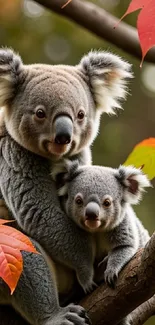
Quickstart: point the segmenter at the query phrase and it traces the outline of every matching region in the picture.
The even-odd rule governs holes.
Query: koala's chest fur
[[[97,233],[93,235],[94,254],[94,258],[95,262],[99,262],[107,255],[110,250],[110,244],[106,235],[106,233],[100,232],[101,233]]]
[[[68,267],[57,262],[56,263],[52,261],[52,265],[54,268],[55,279],[57,284],[59,294],[66,294],[70,292],[70,291],[74,286],[76,279],[76,275],[74,271]],[[103,259],[108,253],[110,249],[110,244],[106,235],[106,234],[102,233],[93,234],[92,248],[94,257],[94,264],[101,262]]]

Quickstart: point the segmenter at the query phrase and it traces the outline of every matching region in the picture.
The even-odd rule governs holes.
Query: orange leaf
[[[138,144],[135,146],[135,148],[139,146],[142,146],[155,147],[155,138],[150,138],[146,139],[142,141]]]
[[[10,220],[0,219],[0,225],[7,223],[14,222],[16,220]]]
[[[20,250],[22,250],[30,252],[37,253],[36,249],[33,246],[29,238],[25,235],[19,231],[11,227],[2,224],[9,221],[4,220],[0,219],[0,277],[7,283],[11,290],[11,294],[13,293],[15,289],[23,269],[23,263],[22,256]]]
[[[142,52],[142,60],[140,66],[142,66],[143,60],[149,49],[155,45],[155,1],[153,0],[132,0],[129,5],[128,8],[125,13],[121,18],[120,20],[121,20],[130,13],[139,9],[141,9],[137,19],[137,26],[140,43]]]

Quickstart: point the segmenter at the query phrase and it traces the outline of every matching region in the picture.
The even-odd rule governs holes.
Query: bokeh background
[[[115,116],[111,117],[104,115],[101,121],[100,133],[95,142],[92,148],[93,154],[93,162],[97,164],[117,167],[124,162],[131,151],[136,144],[146,138],[155,137],[155,65],[144,63],[142,69],[140,69],[140,62],[126,53],[85,30],[72,22],[47,10],[43,7],[36,4],[35,2],[27,0],[0,0],[0,46],[4,46],[11,47],[21,55],[25,63],[35,63],[39,62],[51,64],[69,64],[73,65],[78,63],[83,54],[87,53],[90,49],[107,49],[122,56],[133,64],[133,69],[135,77],[130,84],[130,94],[126,102],[123,106],[124,109]],[[139,217],[152,234],[155,227],[155,189],[149,189],[140,205],[135,207],[135,209]],[[96,0],[92,1],[110,12],[120,18],[125,11],[130,1],[128,0]],[[136,25],[136,13],[129,15],[125,21],[134,26]],[[153,325],[154,321],[152,317],[146,324]]]

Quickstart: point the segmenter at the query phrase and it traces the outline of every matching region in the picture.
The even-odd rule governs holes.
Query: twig
[[[125,23],[121,22],[115,30],[114,27],[118,23],[118,19],[103,9],[96,5],[83,0],[73,0],[67,5],[62,10],[62,6],[67,2],[64,0],[34,0],[34,1],[51,10],[61,15],[66,17],[75,22],[81,26],[87,29],[91,32],[113,44],[136,57],[141,59],[141,51],[139,43],[138,34],[136,29]],[[145,61],[151,62],[155,62],[155,47],[149,51],[149,52],[145,58]]]

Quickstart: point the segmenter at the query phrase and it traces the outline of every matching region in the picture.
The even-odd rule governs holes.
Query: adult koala
[[[66,265],[67,269],[75,272],[78,280],[85,292],[93,287],[93,271],[91,267],[93,258],[92,253],[88,254],[87,248],[90,238],[68,218],[62,210],[57,197],[55,184],[49,176],[52,168],[52,163],[67,158],[80,160],[80,164],[87,164],[91,162],[90,146],[98,132],[100,116],[102,112],[113,113],[115,107],[120,107],[117,100],[125,98],[126,88],[125,79],[132,76],[130,72],[130,65],[113,54],[102,52],[91,52],[81,60],[80,64],[74,67],[60,65],[56,66],[37,64],[27,66],[22,63],[21,58],[12,51],[7,49],[0,51],[0,104],[3,108],[2,115],[7,134],[1,140],[0,145],[1,149],[0,164],[0,187],[4,198],[13,215],[21,229],[38,242],[50,257],[58,264]],[[47,268],[42,266],[37,274],[36,267],[40,258],[36,256],[37,261],[33,263],[28,253],[25,258],[25,271],[13,296],[8,301],[8,293],[2,289],[2,303],[10,303],[32,324],[40,325],[51,324],[84,324],[88,322],[81,307],[69,305],[65,308],[60,308],[58,300],[59,282],[55,281],[55,275],[59,277],[52,263],[52,276],[49,276]],[[40,289],[36,293],[36,282]],[[87,269],[83,267],[83,263],[87,265]],[[71,252],[70,247],[75,248]],[[41,275],[44,280],[40,281]],[[80,264],[78,257],[82,260]],[[35,299],[32,293],[36,294]]]

